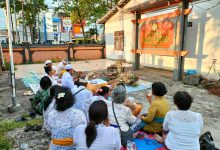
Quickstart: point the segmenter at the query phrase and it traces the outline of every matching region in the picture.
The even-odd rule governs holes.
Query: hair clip
[[[65,93],[59,93],[58,95],[58,99],[63,98],[65,95]]]
[[[99,89],[99,92],[103,92],[103,89]]]

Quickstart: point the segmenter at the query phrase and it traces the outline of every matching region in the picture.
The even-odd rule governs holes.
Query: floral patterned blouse
[[[74,134],[74,131],[76,127],[82,124],[87,124],[86,118],[83,112],[74,108],[69,108],[68,110],[62,111],[53,110],[53,111],[49,113],[46,125],[45,127],[47,131],[49,131],[51,134],[51,138],[53,139],[57,139],[72,138]],[[74,146],[62,146],[56,145],[51,142],[50,145],[50,150],[70,150],[75,149]]]

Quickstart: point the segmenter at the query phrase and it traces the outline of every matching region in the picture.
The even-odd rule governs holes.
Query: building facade
[[[187,33],[186,42],[186,48],[189,52],[185,59],[184,65],[185,71],[189,69],[194,69],[198,72],[206,76],[214,60],[218,60],[215,63],[215,69],[213,66],[211,70],[212,77],[216,77],[216,73],[220,71],[220,25],[220,17],[219,12],[220,6],[218,2],[214,0],[213,3],[207,2],[197,1],[190,3],[190,7],[193,11],[189,14],[188,21]],[[134,54],[130,51],[135,49],[135,26],[134,22],[131,21],[135,19],[135,14],[128,11],[130,8],[146,2],[146,0],[120,0],[117,6],[114,8],[99,20],[99,23],[105,24],[106,57],[109,59],[117,59],[120,57],[122,57],[128,62],[134,63]],[[147,54],[141,54],[140,59],[141,65],[146,66],[152,67],[172,70],[174,69],[175,59],[174,57],[157,55]],[[141,14],[141,19],[150,18],[160,15],[162,15],[173,12],[178,8],[175,6],[168,9]],[[175,41],[177,36],[174,32],[174,42],[169,48],[165,48],[165,50],[175,50],[176,45]],[[141,49],[140,42],[138,49]],[[158,49],[152,48],[151,50],[156,50]],[[147,47],[146,50],[149,50]]]

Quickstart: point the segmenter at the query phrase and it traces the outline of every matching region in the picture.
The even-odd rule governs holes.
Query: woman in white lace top
[[[155,135],[155,137],[158,141],[163,142],[164,142],[168,149],[175,150],[200,150],[199,137],[201,133],[201,131],[203,127],[203,120],[201,114],[189,110],[193,101],[192,97],[186,92],[184,91],[180,91],[175,94],[174,99],[174,103],[178,108],[178,110],[168,112],[166,115],[163,125],[164,134],[163,138],[162,138],[157,135]]]
[[[72,94],[70,90],[66,88],[62,87],[58,94],[55,95],[56,102],[55,105],[55,110],[54,110],[49,113],[46,125],[46,130],[51,133],[51,135],[50,150],[71,150],[75,149],[74,145],[74,141],[73,137],[74,133],[76,127],[82,124],[86,124],[87,123],[86,118],[83,112],[72,107],[74,103],[74,99]]]

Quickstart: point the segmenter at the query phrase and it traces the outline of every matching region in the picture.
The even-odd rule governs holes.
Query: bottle
[[[128,140],[127,143],[127,150],[137,150],[135,142]]]

